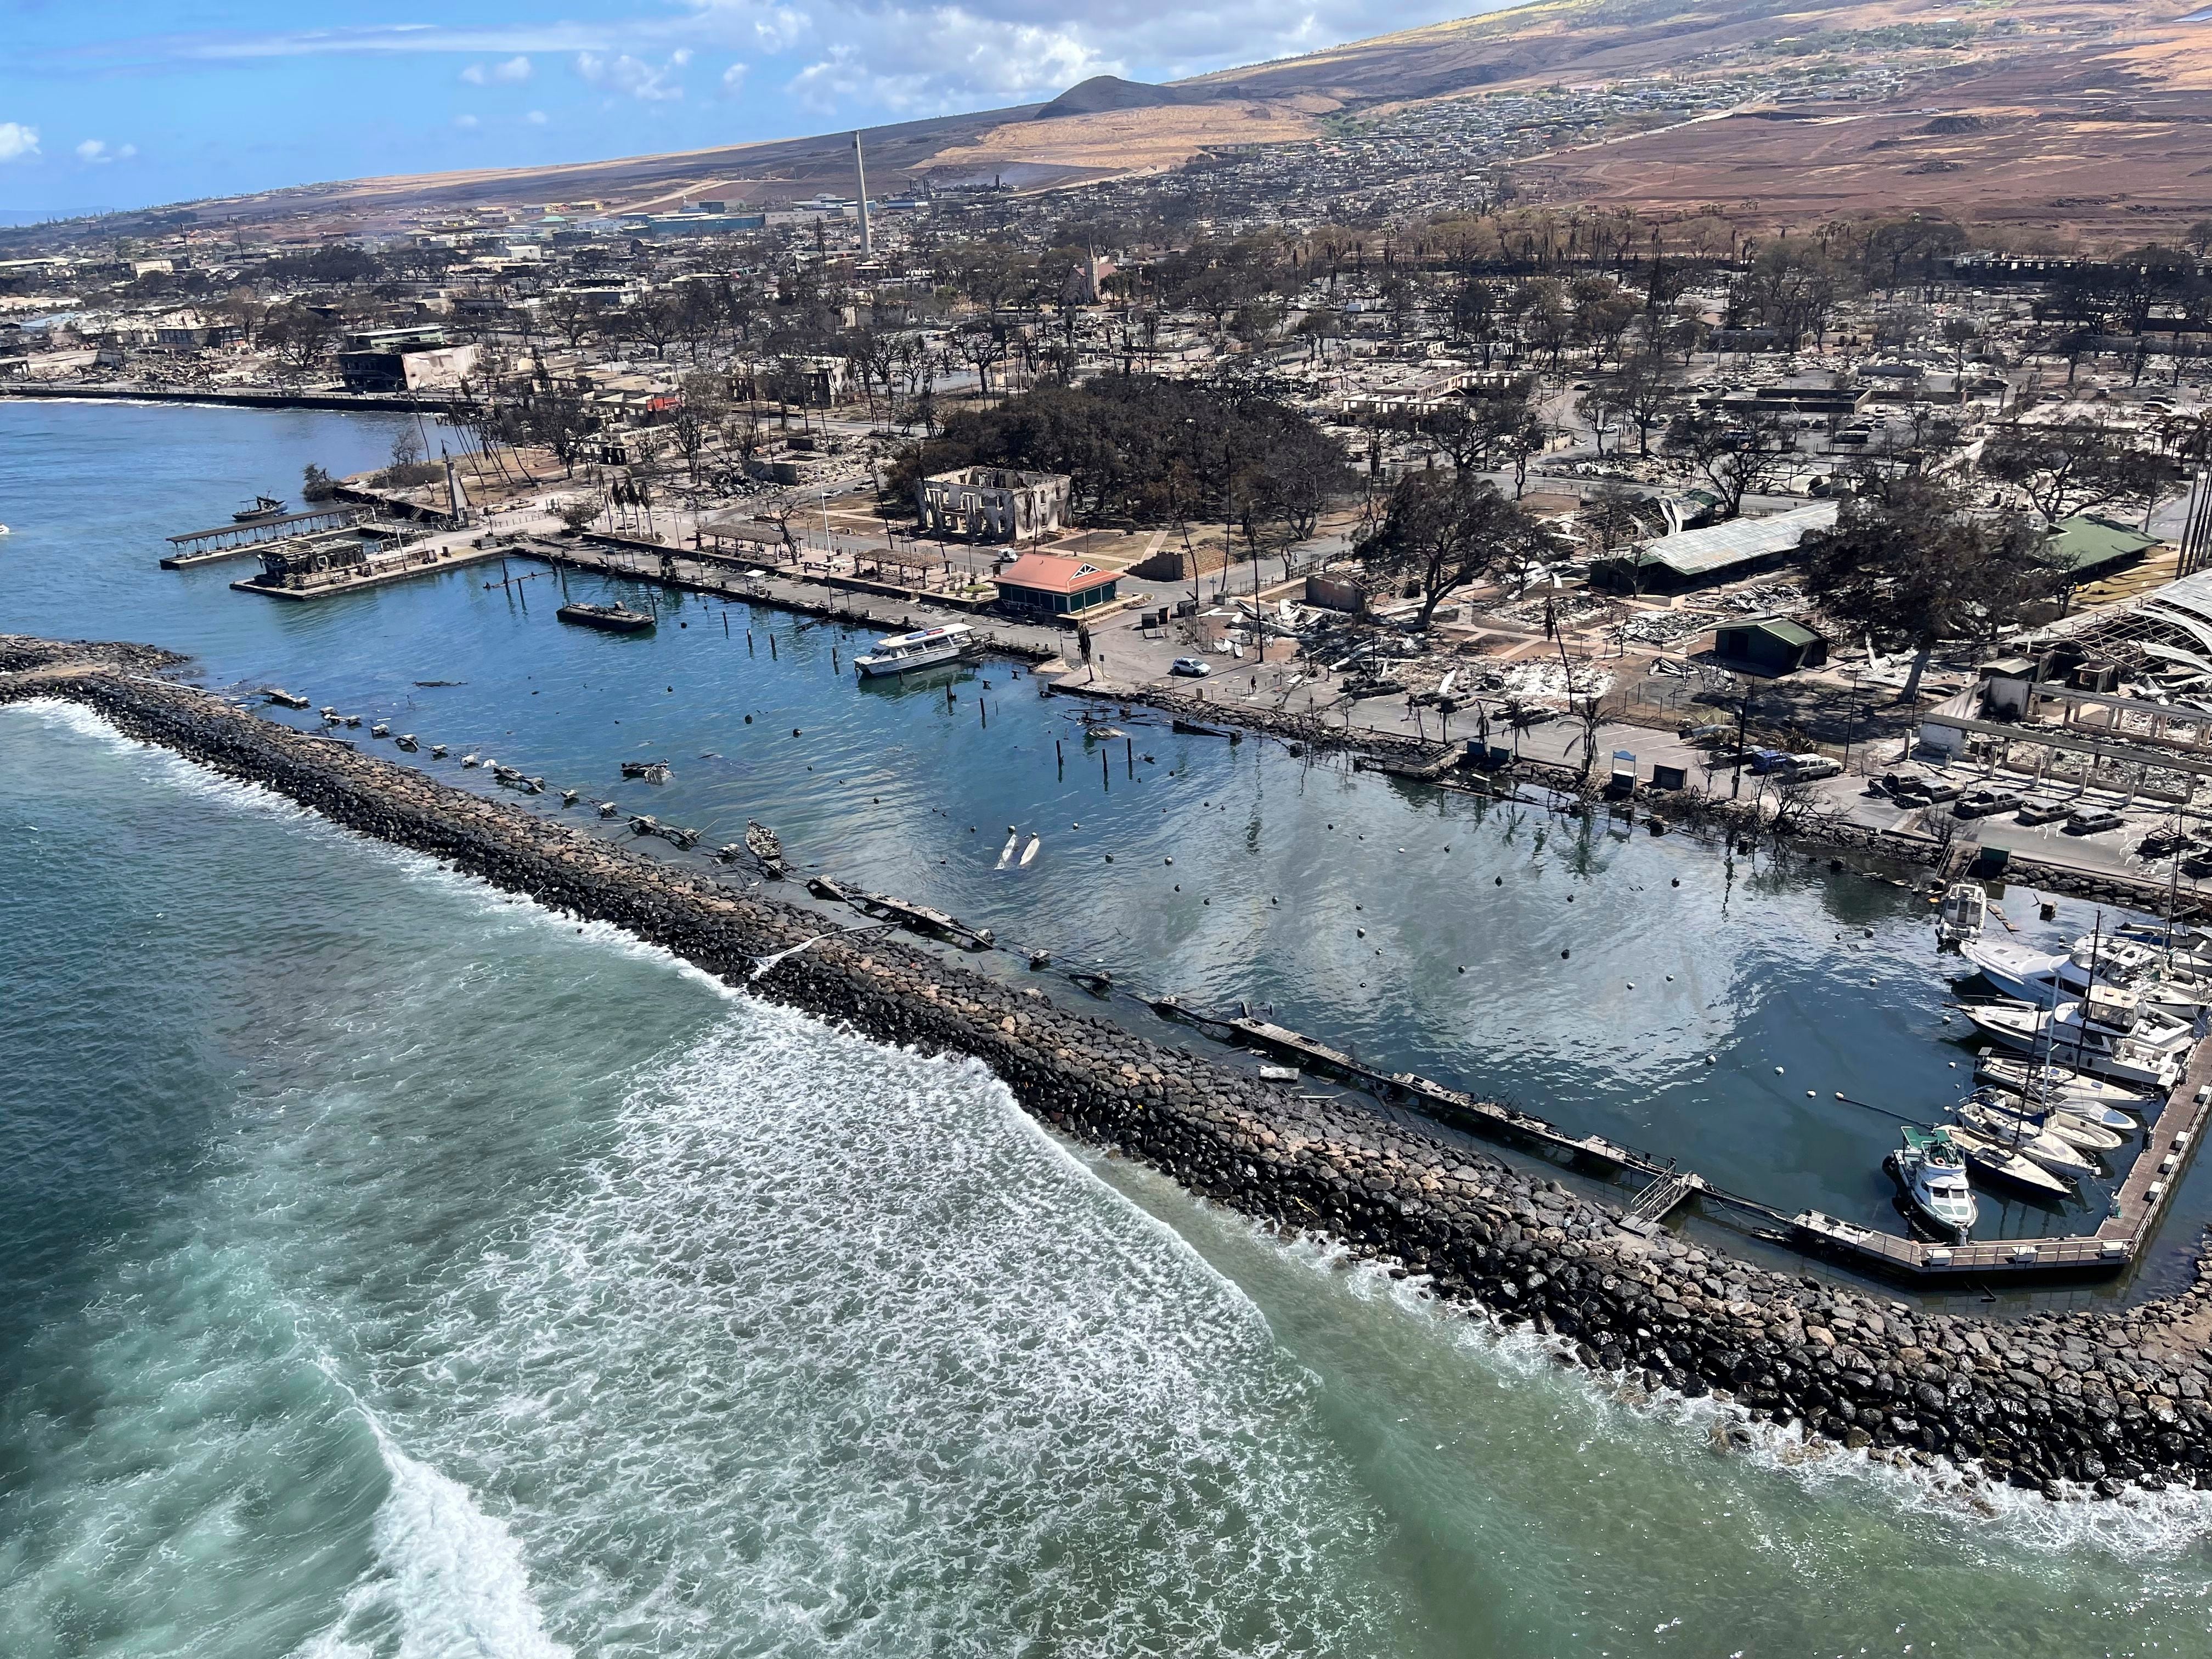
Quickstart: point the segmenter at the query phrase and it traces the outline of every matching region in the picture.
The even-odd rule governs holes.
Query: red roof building
[[[1116,599],[1119,573],[1101,569],[1073,559],[1032,552],[1017,558],[994,577],[1001,601],[1009,609],[1040,615],[1061,615],[1086,610]]]

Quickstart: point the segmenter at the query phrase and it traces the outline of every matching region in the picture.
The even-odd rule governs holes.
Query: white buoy
[[[1778,1065],[1774,1067],[1774,1072],[1776,1075],[1784,1075],[1784,1067]]]

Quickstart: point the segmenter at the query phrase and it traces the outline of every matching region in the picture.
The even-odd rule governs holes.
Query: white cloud
[[[762,52],[771,55],[790,50],[806,36],[811,27],[811,20],[807,15],[787,6],[776,5],[766,8],[762,15],[753,19],[752,28]]]
[[[40,154],[39,133],[36,128],[13,122],[0,122],[0,163]]]
[[[75,153],[80,161],[88,164],[104,164],[131,159],[137,154],[135,145],[126,143],[112,147],[96,138],[88,138],[75,146]]]
[[[893,10],[879,13],[866,29],[839,30],[840,41],[793,76],[787,88],[802,106],[826,116],[855,106],[911,116],[1046,97],[1093,75],[1126,72],[1125,60],[1105,54],[1073,27],[989,18],[953,6],[927,12]]]
[[[527,55],[518,55],[506,60],[488,64],[471,64],[461,71],[460,77],[463,81],[479,86],[492,84],[517,84],[529,80],[532,73],[532,62]]]
[[[725,96],[735,96],[741,89],[747,76],[748,65],[742,61],[736,61],[728,65],[720,78],[721,94]]]
[[[453,118],[453,126],[465,131],[475,129],[480,125],[479,118],[472,113],[461,113]]]
[[[678,76],[693,57],[689,47],[675,50],[663,65],[654,66],[627,53],[610,58],[589,52],[579,53],[576,61],[577,72],[590,84],[649,102],[680,100],[684,93]]]
[[[542,126],[548,125],[550,118],[544,110],[531,110],[524,118],[529,125]]]

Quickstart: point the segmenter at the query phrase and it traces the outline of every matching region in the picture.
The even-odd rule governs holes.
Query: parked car
[[[1967,792],[1952,805],[1953,816],[1964,820],[1993,816],[2013,810],[2019,806],[2023,798],[2020,791],[2005,787],[1984,786]]]
[[[2125,821],[2120,813],[2108,809],[2094,808],[2083,808],[2074,812],[2063,826],[2065,833],[2076,836],[2086,836],[2101,833],[2122,827]]]
[[[2069,805],[2030,799],[2021,804],[2015,820],[2025,826],[2039,826],[2059,821],[2069,817],[2073,809]]]
[[[1780,769],[1791,781],[1807,781],[1840,775],[1844,769],[1840,763],[1832,757],[1814,753],[1796,753],[1787,757],[1785,765]]]
[[[1174,675],[1192,678],[1205,678],[1211,674],[1211,665],[1200,659],[1185,656],[1176,659],[1171,665],[1170,672]]]

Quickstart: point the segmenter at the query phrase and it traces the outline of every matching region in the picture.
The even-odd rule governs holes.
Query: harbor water
[[[76,710],[0,709],[0,1029],[14,1154],[0,1177],[0,1650],[13,1654],[2192,1653],[2205,1645],[2212,1565],[2193,1495],[2054,1509],[2034,1497],[1948,1498],[1851,1459],[1717,1452],[1696,1411],[1610,1397],[1516,1341],[1433,1313],[1412,1286],[1205,1207],[1156,1178],[1047,1137],[979,1067],[893,1054],[729,993],[609,930],[570,924],[114,736]],[[0,403],[0,629],[147,640],[196,653],[210,685],[277,685],[732,841],[750,817],[775,824],[795,859],[1195,1001],[1271,1008],[1278,1021],[1638,1145],[1761,1198],[1899,1224],[1875,1163],[1894,1129],[1834,1093],[1933,1112],[1969,1070],[1917,902],[1855,874],[1471,801],[1126,720],[1099,738],[1008,665],[862,692],[842,631],[662,595],[655,634],[627,640],[556,624],[556,580],[486,588],[496,566],[308,606],[229,592],[240,565],[159,573],[160,536],[213,522],[311,460],[343,471],[384,453],[387,422],[327,416]],[[2030,939],[2089,925],[2078,906],[2046,927],[2023,894],[2004,906]],[[623,783],[620,759],[667,758],[671,784]],[[1010,824],[1039,856],[999,867]]]

